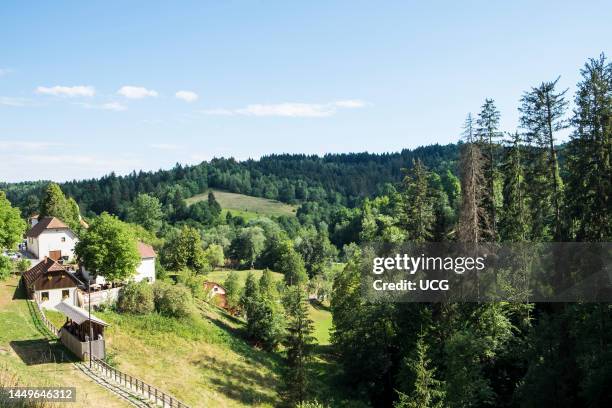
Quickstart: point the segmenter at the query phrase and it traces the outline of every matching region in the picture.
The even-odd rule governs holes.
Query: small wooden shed
[[[63,344],[71,350],[76,355],[83,360],[89,351],[90,334],[91,336],[91,350],[94,357],[102,360],[105,356],[105,351],[104,328],[108,326],[107,323],[93,315],[90,316],[88,311],[76,306],[63,302],[56,306],[56,310],[65,315],[67,319],[65,323],[59,331],[59,336]]]

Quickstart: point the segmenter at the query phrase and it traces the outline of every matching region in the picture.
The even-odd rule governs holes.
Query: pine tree
[[[485,160],[478,145],[475,142],[475,137],[472,118],[469,114],[464,127],[464,132],[463,137],[466,142],[462,147],[460,163],[461,181],[461,206],[457,229],[457,241],[467,243],[475,243],[483,241],[492,235],[489,225],[489,214],[484,206],[484,197],[486,188],[483,170]]]
[[[271,284],[271,275],[263,279],[263,287],[257,284],[253,274],[249,273],[240,303],[246,315],[246,331],[247,337],[257,345],[268,351],[274,350],[282,339],[283,329],[283,322],[282,309],[278,301],[278,294]]]
[[[555,138],[557,132],[567,127],[567,122],[564,118],[568,103],[565,99],[566,90],[559,92],[555,90],[559,77],[555,81],[545,82],[523,94],[519,108],[521,125],[526,132],[526,141],[534,147],[535,157],[533,171],[533,190],[536,195],[531,200],[532,206],[546,209],[543,204],[549,205],[552,213],[551,222],[547,213],[540,211],[534,211],[543,218],[534,220],[536,227],[543,231],[546,224],[552,224],[553,236],[556,240],[561,239],[562,222],[561,217],[561,204],[562,183],[559,173],[559,168]],[[533,238],[544,238],[537,235]]]
[[[412,169],[409,171],[404,170],[406,174],[403,180],[404,192],[403,197],[404,211],[404,215],[408,239],[414,242],[426,242],[432,235],[432,231],[435,220],[432,196],[429,186],[429,172],[418,158],[412,162]]]
[[[490,223],[490,232],[492,240],[496,240],[497,228],[497,205],[495,189],[496,177],[496,167],[497,163],[496,159],[497,141],[502,135],[499,129],[500,113],[497,109],[493,99],[486,99],[478,116],[477,123],[476,134],[480,148],[486,151],[486,159],[484,167],[484,174],[486,182],[486,186],[484,198],[484,205],[487,210]]]
[[[306,400],[307,394],[307,369],[306,365],[310,358],[315,340],[312,334],[314,330],[314,323],[310,318],[307,304],[304,297],[304,292],[302,288],[297,285],[288,289],[284,298],[285,314],[287,323],[286,328],[286,334],[283,341],[283,344],[286,350],[286,366],[283,372],[284,385],[282,395],[284,400],[289,406],[293,406]]]
[[[215,216],[216,219],[221,213],[221,207],[212,191],[210,191],[207,198],[209,207]]]
[[[431,359],[428,356],[428,348],[423,335],[422,333],[418,338],[414,349],[410,356],[404,359],[404,366],[401,372],[410,379],[412,385],[406,393],[398,391],[399,396],[399,400],[394,404],[394,408],[436,408],[444,406],[444,383],[435,378],[436,369],[432,367]]]
[[[74,232],[78,232],[80,229],[80,215],[77,203],[71,198],[67,198],[62,191],[59,185],[55,183],[49,183],[45,190],[45,193],[40,205],[40,211],[39,218],[48,217],[57,217],[68,225]]]
[[[612,63],[607,61],[603,54],[598,58],[589,60],[581,71],[582,80],[577,87],[574,115],[572,121],[574,128],[567,150],[567,165],[570,176],[566,195],[568,203],[569,215],[573,222],[573,236],[577,241],[612,241]]]
[[[528,229],[525,199],[523,146],[521,144],[520,135],[516,132],[510,139],[510,145],[506,150],[506,157],[501,167],[504,179],[503,188],[503,210],[500,222],[500,237],[503,242],[519,242],[527,240]]]

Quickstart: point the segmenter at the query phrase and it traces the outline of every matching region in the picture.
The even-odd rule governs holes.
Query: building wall
[[[143,280],[147,280],[151,283],[155,282],[155,258],[145,258],[137,268],[134,278],[135,282],[139,282]]]
[[[143,280],[147,280],[151,283],[155,282],[155,258],[146,258],[141,260],[141,262],[136,269],[136,273],[133,277],[134,282],[139,282]],[[106,279],[101,276],[96,276],[95,283],[93,280],[93,274],[88,271],[83,267],[81,272],[85,280],[92,279],[92,283],[99,284],[106,284]]]
[[[56,305],[63,301],[62,292],[64,290],[68,290],[70,295],[66,298],[66,302],[72,305],[76,305],[76,287],[72,287],[70,288],[66,288],[38,290],[35,291],[35,298],[38,303],[40,303],[43,308],[50,309],[54,309]],[[42,301],[42,292],[48,292],[49,296],[48,300]]]
[[[70,229],[50,229],[45,231],[35,238],[28,238],[28,251],[40,260],[44,259],[45,256],[49,256],[49,251],[60,250],[63,257],[68,255],[70,259],[74,258],[74,248],[78,240],[75,234]]]

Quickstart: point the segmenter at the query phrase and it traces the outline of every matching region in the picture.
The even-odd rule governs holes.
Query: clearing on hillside
[[[278,201],[264,198],[251,196],[212,189],[216,199],[224,210],[231,212],[234,215],[240,215],[246,218],[254,218],[258,216],[295,216],[296,210],[296,206],[289,205]],[[207,200],[208,192],[206,192],[186,199],[187,204],[190,205],[198,201]]]

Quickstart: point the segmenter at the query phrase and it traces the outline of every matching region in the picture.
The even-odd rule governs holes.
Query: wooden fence
[[[92,356],[91,363],[94,369],[95,368],[106,377],[130,390],[139,394],[151,401],[155,401],[156,405],[166,408],[190,408],[188,406],[172,396],[162,391],[155,387],[150,385],[139,379],[130,375],[126,374],[107,364],[103,361]]]
[[[33,303],[35,303],[38,309],[41,321],[51,333],[57,337],[59,337],[59,330],[47,319],[41,306],[38,302],[34,301]]]

